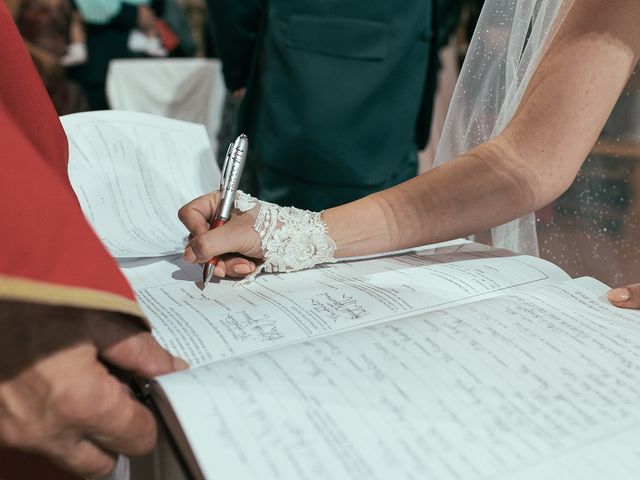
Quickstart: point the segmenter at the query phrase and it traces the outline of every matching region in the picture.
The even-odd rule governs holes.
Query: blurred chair
[[[224,84],[220,61],[198,58],[180,58],[176,59],[128,59],[114,60],[110,63],[107,78],[107,98],[112,109],[143,112],[203,124],[206,128],[215,151],[217,144],[216,139],[220,126],[226,88]]]

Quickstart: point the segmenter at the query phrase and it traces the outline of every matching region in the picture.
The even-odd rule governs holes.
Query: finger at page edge
[[[155,445],[157,433],[157,425],[152,413],[144,406],[129,395],[125,389],[121,388],[118,381],[114,379],[110,386],[118,391],[114,391],[109,395],[112,399],[98,415],[94,416],[86,427],[87,436],[97,445],[105,450],[131,456],[143,455],[149,452]]]
[[[185,369],[186,362],[173,355],[161,346],[149,331],[138,330],[117,332],[110,334],[109,329],[118,328],[117,326],[107,325],[103,331],[103,339],[97,339],[96,342],[100,349],[99,353],[101,358],[115,366],[124,370],[143,377],[152,377]],[[107,339],[110,335],[112,340]]]

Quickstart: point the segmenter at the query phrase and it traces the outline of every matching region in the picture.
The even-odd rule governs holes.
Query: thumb
[[[209,230],[209,226],[208,221],[214,216],[219,200],[219,192],[213,192],[197,198],[182,207],[178,212],[178,216],[180,220],[186,227],[189,231],[191,235],[195,236],[203,233]]]
[[[614,289],[608,292],[608,297],[612,304],[622,308],[640,309],[640,284],[634,284],[626,287]]]
[[[93,337],[101,357],[110,363],[127,371],[143,377],[152,377],[188,368],[188,364],[183,360],[173,355],[163,348],[160,345],[150,333],[142,330],[127,320],[101,322],[94,330]]]

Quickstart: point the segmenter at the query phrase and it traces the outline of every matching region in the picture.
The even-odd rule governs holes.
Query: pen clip
[[[229,165],[232,155],[234,143],[232,142],[228,147],[223,166],[221,173],[219,190],[221,194],[226,187],[229,177],[228,178],[229,170]]]
[[[228,168],[228,181],[225,185],[225,189],[233,195],[238,189],[242,172],[246,161],[248,144],[246,135],[241,135],[232,145],[233,149],[231,156],[231,164]]]
[[[225,167],[225,179],[224,188],[221,192],[220,201],[216,213],[216,219],[221,219],[226,222],[230,217],[233,207],[234,198],[239,186],[241,177],[247,157],[248,151],[248,137],[242,133],[230,147],[228,152],[229,158]]]

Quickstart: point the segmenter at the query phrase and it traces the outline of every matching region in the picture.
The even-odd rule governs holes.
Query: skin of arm
[[[558,197],[569,187],[596,140],[638,61],[640,50],[640,38],[635,20],[640,17],[640,3],[630,0],[599,1],[595,0],[577,0],[530,82],[519,109],[506,129],[494,139],[444,165],[391,189],[374,194],[352,203],[325,211],[322,216],[338,248],[336,258],[375,253],[442,241],[486,230],[544,206]]]

